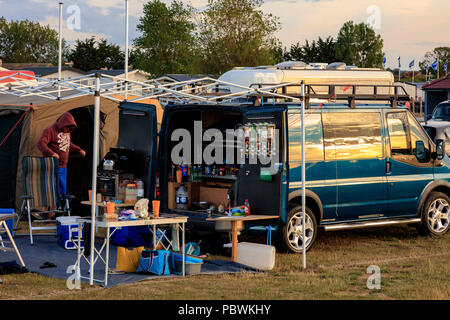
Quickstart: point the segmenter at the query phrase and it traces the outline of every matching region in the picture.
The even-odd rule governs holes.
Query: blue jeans
[[[65,195],[67,192],[67,168],[59,168],[59,187],[60,193],[61,195]]]

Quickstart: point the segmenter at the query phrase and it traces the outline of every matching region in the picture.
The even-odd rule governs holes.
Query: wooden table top
[[[272,215],[250,215],[248,216],[224,216],[220,217],[208,218],[205,220],[210,221],[252,221],[257,220],[274,219],[278,219],[279,217],[280,216]]]
[[[117,204],[119,203],[115,203],[115,207],[125,208],[126,207],[134,207],[135,204],[123,203]],[[95,204],[99,207],[106,207],[106,204],[103,203],[103,200],[102,202],[98,202]],[[81,201],[81,204],[90,206],[92,205],[90,201]]]

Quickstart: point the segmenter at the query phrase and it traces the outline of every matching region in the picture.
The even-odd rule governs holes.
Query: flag
[[[387,61],[386,57],[384,57],[383,62],[383,67],[385,68],[386,67],[386,63]]]
[[[438,69],[438,63],[437,59],[434,63],[433,61],[432,67],[436,72]]]
[[[410,70],[412,67],[414,67],[415,61],[416,60],[412,60],[409,65]]]
[[[429,64],[427,64],[426,67],[426,71],[428,74],[429,68]]]
[[[447,73],[448,67],[448,60],[444,65],[444,72]]]
[[[398,67],[401,68],[401,58],[399,55],[398,60]]]

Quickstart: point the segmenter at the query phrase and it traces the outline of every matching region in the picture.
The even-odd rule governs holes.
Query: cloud
[[[90,32],[84,32],[68,29],[65,22],[63,19],[63,28],[62,32],[63,38],[67,41],[71,42],[79,39],[82,40],[94,36],[97,38],[104,38],[106,39],[110,37],[106,34],[102,33]],[[48,25],[52,28],[58,31],[59,29],[59,18],[54,16],[48,16],[43,20],[39,22],[44,25]]]
[[[395,67],[398,56],[402,56],[402,61],[421,60],[426,52],[432,50],[436,44],[444,44],[449,42],[448,27],[448,12],[450,12],[450,0],[360,0],[346,0],[309,1],[305,0],[294,1],[282,0],[273,0],[265,2],[262,8],[265,12],[274,14],[279,17],[282,24],[282,29],[277,35],[284,45],[288,47],[294,43],[316,39],[320,36],[324,37],[331,36],[336,37],[341,26],[347,21],[352,20],[358,23],[368,21],[369,16],[367,9],[375,4],[380,9],[380,29],[376,30],[384,40],[384,50],[387,54],[388,66]]]

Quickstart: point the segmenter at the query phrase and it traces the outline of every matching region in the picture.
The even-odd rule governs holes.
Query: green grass
[[[394,227],[387,228],[321,233],[316,244],[307,255],[307,270],[301,270],[301,255],[277,253],[275,269],[266,273],[248,273],[213,275],[200,275],[183,278],[156,279],[105,289],[98,286],[91,287],[83,283],[81,290],[67,290],[65,280],[54,279],[34,274],[4,275],[0,292],[0,299],[191,299],[199,300],[216,299],[450,299],[450,233],[440,238],[420,237],[414,227]],[[369,265],[378,265],[381,270],[381,290],[369,290],[365,284],[369,276],[366,272]],[[223,256],[216,256],[212,258],[229,259]]]

